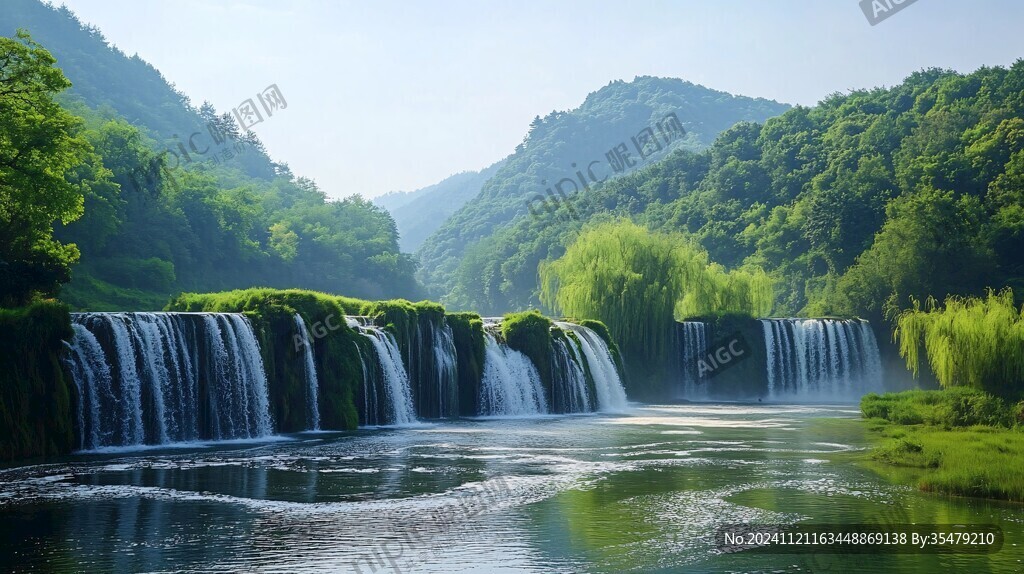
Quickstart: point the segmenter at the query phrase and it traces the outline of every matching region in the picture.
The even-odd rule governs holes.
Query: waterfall
[[[438,417],[454,417],[458,415],[458,389],[457,358],[453,332],[447,322],[442,319],[441,327],[431,324],[433,332],[433,350],[437,390],[439,398],[438,405]]]
[[[549,412],[539,373],[534,365],[526,355],[499,342],[492,332],[485,332],[485,364],[480,399],[479,412],[484,415],[497,415],[506,416],[542,414]]]
[[[707,326],[704,322],[687,321],[678,323],[679,344],[678,367],[682,383],[681,397],[688,399],[706,398],[708,394],[708,378],[702,365],[706,365],[708,349]]]
[[[362,376],[361,400],[362,408],[360,415],[361,420],[368,425],[376,425],[383,415],[378,415],[381,408],[378,399],[377,389],[373,378],[368,371],[368,367],[364,358],[362,352],[357,344],[353,343],[360,363]]]
[[[624,411],[627,406],[626,394],[610,351],[604,340],[595,332],[589,328],[571,323],[560,322],[556,324],[564,330],[570,331],[576,335],[575,339],[587,363],[594,383],[598,409],[602,411],[619,412]]]
[[[115,404],[110,371],[102,348],[97,338],[82,324],[74,323],[74,344],[65,342],[69,352],[68,362],[79,399],[77,403],[77,427],[79,431],[79,448],[84,450],[95,445],[104,444],[110,431],[104,432],[102,415],[100,405],[102,400],[110,404]]]
[[[419,317],[417,326],[406,354],[406,363],[415,401],[416,412],[420,418],[452,418],[458,416],[457,359],[453,332],[444,317],[428,316]]]
[[[319,385],[312,345],[309,339],[305,322],[300,314],[296,313],[294,317],[297,332],[300,337],[300,343],[303,349],[305,375],[307,386],[307,407],[310,430],[320,430],[320,417],[318,396],[319,392]]]
[[[184,313],[76,313],[72,315],[74,336],[67,344],[66,360],[79,397],[77,408],[79,445],[84,451],[104,447],[171,443],[204,439],[260,438],[272,433],[266,377],[258,344],[249,320],[240,314]]]
[[[374,325],[368,318],[346,317],[348,324],[369,340],[377,358],[374,369],[364,361],[360,352],[364,375],[363,394],[364,411],[362,419],[365,425],[401,425],[415,423],[416,419],[408,374],[402,360],[402,355],[396,340],[392,334]],[[383,401],[378,400],[379,395],[383,397]]]
[[[810,319],[771,319],[761,321],[765,342],[768,398],[772,399],[827,400],[840,400],[855,399],[864,393],[882,390],[882,370],[877,342],[868,323],[860,320]]]
[[[588,387],[585,371],[581,365],[585,359],[576,342],[567,336],[563,338],[556,338],[553,342],[554,361],[552,366],[553,372],[552,411],[562,413],[576,413],[592,411],[591,393]]]

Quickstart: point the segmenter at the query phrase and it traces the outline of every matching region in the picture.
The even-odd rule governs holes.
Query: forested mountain
[[[367,297],[418,296],[412,258],[400,254],[394,222],[385,211],[354,195],[342,201],[329,201],[313,181],[292,174],[286,164],[271,162],[257,136],[206,103],[197,109],[151,66],[136,56],[129,57],[107,43],[98,29],[81,24],[67,8],[54,8],[32,0],[11,0],[0,5],[0,32],[12,38],[18,25],[32,35],[7,46],[35,56],[5,61],[4,76],[14,84],[32,76],[18,66],[52,79],[30,87],[37,99],[27,104],[13,101],[7,110],[12,121],[27,111],[47,109],[53,99],[79,119],[64,121],[57,133],[73,142],[80,165],[53,166],[84,201],[84,206],[64,210],[53,240],[40,237],[28,242],[23,232],[0,250],[0,263],[15,269],[6,299],[16,301],[34,277],[63,276],[58,270],[80,260],[60,297],[79,309],[161,308],[173,294],[186,290],[214,290],[257,285],[303,287]],[[0,174],[0,184],[12,205],[18,206],[26,184],[15,180],[20,168],[16,165]],[[11,162],[26,156],[18,150],[39,143],[26,124],[24,141],[11,141]],[[4,223],[12,229],[25,226],[18,209],[6,210]],[[46,61],[50,52],[57,61]]]
[[[461,299],[488,312],[537,304],[537,267],[542,260],[560,257],[584,227],[623,216],[654,230],[689,234],[701,243],[713,260],[733,269],[747,265],[766,269],[775,281],[776,315],[861,315],[880,321],[887,302],[906,308],[909,298],[944,297],[947,293],[980,294],[986,287],[1020,286],[1024,277],[1024,61],[1009,68],[984,68],[967,75],[934,69],[915,73],[898,86],[832,95],[813,108],[799,107],[761,124],[743,122],[722,133],[708,150],[698,153],[680,150],[653,166],[592,188],[536,218],[520,218],[471,248],[455,276]]]
[[[399,244],[403,252],[414,252],[421,246],[425,239],[435,231],[454,213],[466,203],[478,195],[485,182],[492,177],[503,164],[503,159],[480,171],[468,171],[453,175],[433,185],[409,192],[392,192],[372,199],[375,204],[389,211],[394,219],[399,232]]]
[[[109,43],[97,27],[83,23],[66,6],[52,7],[37,0],[5,0],[0,6],[0,35],[13,37],[18,28],[24,28],[42,45],[57,58],[57,65],[71,82],[73,87],[58,97],[62,102],[80,102],[106,116],[118,116],[138,127],[144,127],[150,136],[164,148],[175,149],[178,142],[197,132],[205,134],[208,122],[217,114],[208,103],[198,108],[155,68],[137,55],[128,56]],[[276,168],[254,134],[237,134],[249,144],[246,154],[239,154],[227,160],[229,164],[254,177],[273,178]],[[224,127],[234,123],[229,114]],[[199,147],[203,147],[202,139],[197,139]]]
[[[479,282],[492,287],[503,282],[493,274],[473,278],[472,284],[461,280],[460,262],[473,258],[478,242],[489,237],[513,220],[548,211],[559,198],[585,192],[586,188],[657,161],[677,148],[699,150],[711,144],[717,135],[740,120],[761,121],[784,112],[789,106],[768,100],[735,96],[676,79],[640,77],[631,82],[616,81],[589,95],[580,107],[567,112],[555,112],[533,121],[526,137],[496,173],[485,183],[479,195],[465,205],[426,240],[418,254],[421,264],[421,279],[433,295],[456,307],[468,308],[486,299],[486,309],[503,311],[524,306],[528,301],[517,293],[498,291],[478,291]],[[535,278],[536,268],[531,271],[531,280]]]

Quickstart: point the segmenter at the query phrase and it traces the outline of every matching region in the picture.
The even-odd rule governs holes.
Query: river
[[[888,482],[850,459],[867,444],[860,425],[831,419],[859,417],[855,406],[696,404],[667,406],[634,406],[625,414],[476,419],[339,433],[301,433],[257,442],[193,443],[155,449],[81,453],[47,464],[0,469],[0,564],[12,571],[75,571],[544,572],[897,572],[941,571],[1004,572],[1024,570],[1024,509],[1020,505],[933,495]],[[872,555],[866,556],[720,553],[713,535],[718,525],[747,522],[872,523],[880,516],[894,523],[983,523],[1001,526],[1006,540],[999,553],[975,555]]]

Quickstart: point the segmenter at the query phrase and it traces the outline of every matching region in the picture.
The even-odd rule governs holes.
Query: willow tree
[[[901,355],[915,376],[919,375],[922,348],[930,367],[942,387],[967,386],[985,390],[1001,396],[1020,396],[1024,391],[1024,311],[1015,307],[1012,290],[1005,289],[998,293],[990,291],[985,298],[952,296],[946,299],[944,307],[939,307],[933,298],[928,298],[922,310],[920,301],[913,300],[913,307],[897,315],[895,335]]]
[[[634,360],[654,361],[659,364],[666,354],[674,319],[728,313],[767,315],[771,308],[771,286],[767,276],[761,271],[730,272],[710,262],[707,252],[691,240],[680,234],[652,233],[646,228],[627,221],[598,224],[585,229],[561,258],[540,264],[541,302],[560,313],[582,319],[598,319],[607,324],[615,339]]]

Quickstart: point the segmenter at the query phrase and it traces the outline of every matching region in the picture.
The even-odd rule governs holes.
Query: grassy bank
[[[911,391],[881,395],[869,394],[861,400],[861,411],[868,420],[869,430],[878,443],[870,455],[876,469],[896,480],[914,484],[923,491],[1024,502],[1024,403],[1011,403],[976,390],[955,388],[942,391]]]

